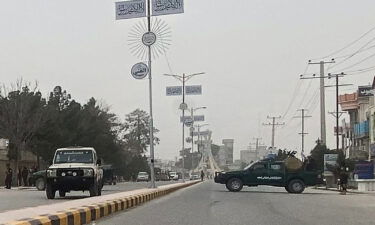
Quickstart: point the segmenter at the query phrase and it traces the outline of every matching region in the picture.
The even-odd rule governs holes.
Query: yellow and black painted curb
[[[144,193],[139,194],[126,197],[119,199],[110,200],[96,204],[83,206],[79,208],[74,208],[56,213],[55,214],[43,215],[33,218],[26,218],[21,220],[5,223],[8,225],[81,225],[86,224],[104,217],[116,212],[128,209],[139,205],[161,196],[166,195],[179,189],[187,187],[200,182],[199,180],[195,182],[190,182],[174,187],[161,189],[149,190]]]

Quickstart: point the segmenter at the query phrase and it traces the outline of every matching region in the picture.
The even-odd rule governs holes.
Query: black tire
[[[95,184],[91,185],[89,189],[90,195],[90,197],[93,197],[98,195],[98,189],[99,191],[98,186],[95,182]]]
[[[303,192],[305,188],[305,185],[303,181],[299,179],[293,179],[295,180],[291,180],[288,184],[288,188],[290,191],[290,193],[293,193],[298,194]]]
[[[46,189],[46,184],[44,178],[41,177],[39,178],[35,181],[35,185],[37,189],[37,190],[42,191]]]
[[[237,178],[232,178],[228,180],[226,184],[227,189],[232,192],[236,192],[241,191],[243,187],[243,183],[241,179]]]
[[[48,199],[54,199],[55,197],[56,190],[53,190],[52,185],[47,183],[46,188],[46,194]]]
[[[66,192],[64,191],[59,190],[59,196],[63,198],[64,197],[66,196]]]
[[[285,189],[288,193],[292,193],[291,192],[288,187],[287,185],[285,188]]]

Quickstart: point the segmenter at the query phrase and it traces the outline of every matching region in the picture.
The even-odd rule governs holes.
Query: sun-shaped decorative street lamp
[[[150,33],[148,30],[147,24],[147,20],[141,21],[134,25],[130,32],[128,36],[128,43],[130,51],[132,54],[141,60],[147,60],[148,54],[148,46],[152,47],[151,48],[152,57],[155,59],[166,52],[171,44],[171,30],[167,23],[158,18],[152,18],[152,25]]]

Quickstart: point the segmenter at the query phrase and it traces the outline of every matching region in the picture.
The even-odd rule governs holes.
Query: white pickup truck
[[[66,148],[61,148],[56,150],[52,164],[46,171],[46,194],[48,199],[54,199],[56,191],[58,191],[60,197],[65,197],[66,193],[72,191],[83,191],[87,190],[90,192],[90,196],[100,196],[103,185],[103,171],[101,168],[101,162],[97,157],[95,149],[91,147],[70,147]]]

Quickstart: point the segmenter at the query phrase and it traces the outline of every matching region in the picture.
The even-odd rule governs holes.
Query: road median
[[[187,181],[189,182],[164,185],[154,189],[142,189],[89,198],[63,202],[54,204],[9,211],[0,214],[0,224],[23,225],[76,225],[87,224],[93,221],[117,212],[132,208],[156,198],[163,196],[180,189],[199,183],[201,181]]]

